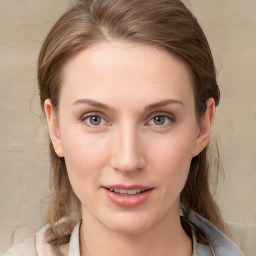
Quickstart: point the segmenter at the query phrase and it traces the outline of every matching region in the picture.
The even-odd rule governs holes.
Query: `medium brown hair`
[[[58,113],[58,105],[62,84],[63,70],[68,61],[83,50],[98,42],[114,40],[136,42],[160,48],[182,60],[189,67],[193,80],[193,89],[195,101],[195,110],[198,121],[202,117],[206,109],[206,100],[213,97],[217,106],[219,102],[219,89],[216,80],[216,74],[211,51],[206,38],[197,20],[181,1],[176,0],[84,0],[78,2],[60,17],[49,33],[43,44],[38,61],[38,80],[42,110],[46,98],[51,100],[54,111]],[[188,214],[192,209],[197,212],[215,225],[221,230],[225,232],[225,226],[218,207],[211,194],[210,187],[210,164],[211,155],[207,146],[199,155],[193,158],[187,181],[180,197],[183,209]],[[53,175],[54,197],[45,220],[50,223],[54,232],[58,235],[54,223],[64,216],[69,216],[79,211],[80,202],[74,193],[69,181],[64,158],[59,158],[50,142],[50,155]],[[59,243],[64,243],[68,239],[59,237]]]

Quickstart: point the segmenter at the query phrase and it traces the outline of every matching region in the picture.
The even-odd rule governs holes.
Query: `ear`
[[[200,124],[199,128],[200,128],[198,136],[196,139],[193,151],[193,157],[198,155],[207,145],[209,143],[211,131],[212,122],[213,122],[215,114],[215,102],[213,98],[209,98],[206,103],[207,108],[200,122]]]
[[[54,115],[53,109],[52,106],[50,99],[46,99],[44,103],[44,108],[46,115],[48,126],[50,136],[54,149],[56,153],[59,157],[63,157],[63,151],[61,143],[58,125],[56,118]]]

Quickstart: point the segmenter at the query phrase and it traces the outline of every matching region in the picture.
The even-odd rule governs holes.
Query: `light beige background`
[[[49,168],[46,137],[46,131],[44,121],[40,119],[40,112],[36,79],[36,63],[40,47],[47,32],[55,20],[68,7],[70,0],[0,0],[0,254],[4,252],[10,245],[12,231],[17,227],[15,234],[15,242],[19,242],[37,230],[41,224],[40,208],[44,208],[45,204],[40,202],[49,194],[48,183]],[[219,145],[225,171],[225,179],[218,185],[217,198],[226,219],[239,222],[256,223],[256,81],[256,0],[183,0],[197,17],[207,36],[215,58],[222,95],[221,105],[218,109],[214,130],[219,141]]]

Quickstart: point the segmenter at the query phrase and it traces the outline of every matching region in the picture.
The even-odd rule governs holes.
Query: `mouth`
[[[143,204],[151,195],[154,189],[153,187],[148,187],[141,185],[135,185],[127,186],[119,184],[120,185],[116,185],[104,186],[105,193],[108,199],[113,203],[119,207],[126,208],[132,208]]]
[[[130,189],[125,189],[117,188],[109,187],[111,188],[104,187],[109,191],[122,196],[127,196],[131,195],[129,196],[140,194],[145,192],[151,189],[153,188],[144,189],[140,188]]]

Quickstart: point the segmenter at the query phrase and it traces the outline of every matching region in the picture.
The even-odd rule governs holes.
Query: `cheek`
[[[159,164],[164,163],[172,168],[172,167],[182,165],[182,163],[189,162],[191,161],[192,157],[194,142],[194,141],[191,136],[187,136],[182,133],[181,134],[177,134],[165,137],[164,137],[160,140],[158,140],[158,143],[153,143],[154,147],[148,145],[148,148],[151,148],[151,155],[156,157],[153,158],[156,159],[160,159],[162,160],[158,162]]]
[[[103,136],[96,134],[89,134],[79,130],[77,131],[71,127],[71,129],[63,130],[63,136],[61,136],[61,141],[65,159],[72,165],[69,167],[76,166],[87,166],[88,171],[95,166],[100,165],[106,157],[107,149],[107,143]],[[85,171],[81,169],[81,173]]]
[[[67,131],[63,132],[62,140],[62,144],[64,155],[65,160],[70,181],[73,188],[79,199],[82,193],[84,194],[88,187],[97,187],[99,182],[100,174],[106,163],[107,154],[108,150],[107,143],[100,138],[95,139],[95,135],[89,136],[82,133],[77,133],[73,130],[74,131]]]
[[[154,147],[154,150],[151,151],[152,159],[154,159],[154,167],[158,172],[159,176],[161,172],[162,182],[167,183],[171,183],[169,189],[177,188],[182,189],[186,181],[190,167],[192,157],[193,145],[193,140],[188,136],[184,136],[184,134],[180,135],[176,134],[176,136],[172,136],[163,140],[158,143],[159,147]]]

